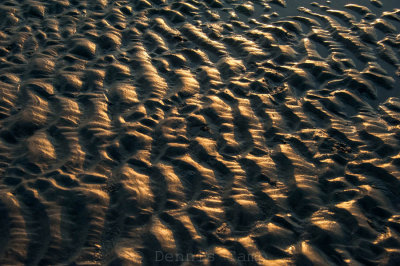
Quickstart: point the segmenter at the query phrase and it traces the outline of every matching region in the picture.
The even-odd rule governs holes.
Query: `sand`
[[[0,265],[400,265],[400,3],[396,0],[307,1],[303,0],[187,0],[3,0],[0,4]]]

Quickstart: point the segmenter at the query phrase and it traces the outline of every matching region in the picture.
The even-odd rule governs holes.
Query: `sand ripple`
[[[76,1],[71,0],[31,1],[7,0],[0,4],[0,265],[281,265],[398,265],[400,260],[400,95],[399,90],[400,60],[400,11],[384,1],[312,1],[257,0],[243,1],[223,0],[187,1],[153,0],[126,1],[118,0]]]

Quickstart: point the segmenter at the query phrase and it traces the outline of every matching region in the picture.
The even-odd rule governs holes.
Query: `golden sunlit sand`
[[[39,0],[2,0],[0,4],[0,265],[400,265],[400,3],[396,0],[308,1],[304,0]]]

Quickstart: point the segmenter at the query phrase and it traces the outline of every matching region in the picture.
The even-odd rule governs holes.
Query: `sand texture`
[[[1,0],[0,5],[0,265],[341,265],[400,265],[400,2],[396,0],[334,0],[330,1],[280,0]]]

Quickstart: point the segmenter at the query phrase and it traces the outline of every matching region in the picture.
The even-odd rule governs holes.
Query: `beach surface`
[[[334,0],[330,1],[260,0],[2,0],[0,4],[0,265],[347,265],[400,265],[400,3],[396,0]]]

